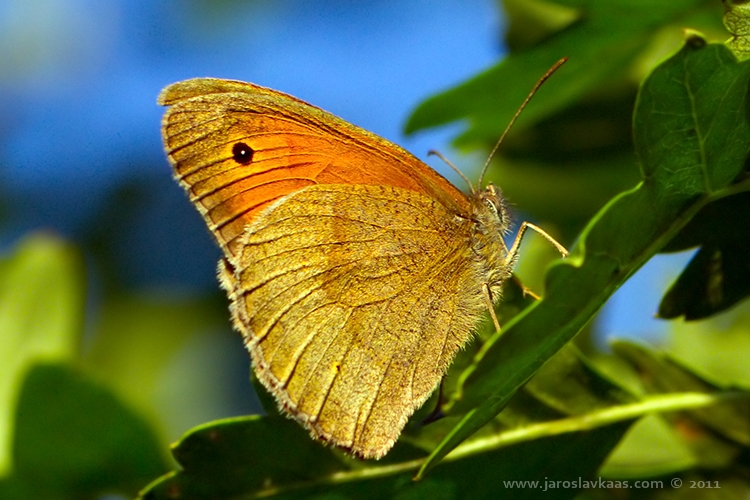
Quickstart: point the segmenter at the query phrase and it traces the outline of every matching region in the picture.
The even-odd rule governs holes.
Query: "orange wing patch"
[[[452,212],[465,215],[470,213],[470,203],[466,196],[433,170],[409,153],[389,142],[317,108],[285,94],[247,83],[209,79],[194,79],[168,86],[160,95],[158,103],[171,106],[163,120],[163,134],[168,156],[175,169],[176,178],[187,190],[191,199],[199,209],[228,258],[239,255],[239,239],[247,225],[274,201],[313,184],[357,184],[394,186],[425,194],[438,200]]]

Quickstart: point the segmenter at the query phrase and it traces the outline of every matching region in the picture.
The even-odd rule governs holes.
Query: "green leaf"
[[[57,238],[47,234],[36,234],[26,238],[17,245],[12,254],[0,261],[0,382],[0,470],[0,476],[5,475],[10,465],[10,445],[13,432],[12,417],[15,410],[19,387],[31,365],[40,360],[71,360],[78,349],[82,328],[85,296],[84,289],[83,265],[77,251]]]
[[[645,51],[658,31],[670,23],[681,25],[686,18],[697,17],[704,9],[710,9],[712,15],[718,21],[720,14],[714,3],[703,0],[676,0],[668,2],[654,2],[646,0],[612,0],[605,2],[587,2],[580,0],[554,1],[568,13],[557,27],[567,26],[548,40],[525,50],[512,52],[499,64],[457,87],[425,101],[413,113],[406,126],[407,133],[463,119],[467,120],[468,130],[456,141],[460,144],[491,143],[495,141],[537,79],[557,60],[567,55],[569,62],[559,70],[531,102],[519,119],[519,126],[535,122],[560,110],[598,88],[624,78],[637,57]],[[571,15],[577,17],[577,21],[569,24]]]
[[[658,316],[667,319],[684,316],[686,320],[702,319],[725,310],[750,295],[750,262],[745,258],[750,251],[750,193],[740,193],[709,204],[696,215],[664,250],[675,251],[701,246],[699,251],[664,296],[659,306]]]
[[[624,342],[619,342],[613,345],[615,352],[633,364],[639,372],[648,390],[654,393],[666,393],[674,391],[691,391],[709,394],[718,394],[723,393],[729,397],[724,401],[708,407],[694,409],[690,411],[668,414],[664,417],[672,426],[675,433],[690,451],[696,468],[702,469],[727,470],[737,461],[742,461],[742,453],[747,449],[750,425],[750,392],[731,391],[726,387],[721,387],[708,380],[669,355],[658,354],[635,344]]]
[[[456,88],[429,99],[416,110],[409,125],[419,129],[459,120],[465,130],[455,142],[459,147],[489,151],[536,80],[559,58],[567,55],[570,59],[536,94],[497,152],[484,179],[501,187],[505,197],[518,206],[524,217],[558,230],[563,242],[572,242],[595,213],[613,197],[639,181],[631,138],[632,112],[639,83],[653,67],[681,46],[685,27],[700,30],[714,40],[725,40],[726,33],[721,24],[721,7],[714,1],[655,2],[631,0],[596,2],[545,0],[524,1],[508,0],[505,4],[509,14],[507,38],[515,41],[508,56],[495,67]]]
[[[260,410],[251,388],[246,387],[240,403],[231,399],[237,397],[235,367],[249,362],[239,334],[231,329],[227,311],[226,297],[218,291],[210,297],[168,297],[163,294],[138,292],[114,294],[102,300],[93,328],[93,335],[81,360],[87,371],[110,387],[131,406],[155,423],[165,447],[188,429],[205,422],[243,411],[250,413]]]
[[[665,420],[662,415],[647,415],[636,422],[613,451],[600,471],[601,476],[609,477],[637,479],[655,477],[669,474],[673,475],[696,467],[698,463],[688,446]]]
[[[23,385],[16,413],[16,430],[13,447],[14,467],[13,487],[22,486],[30,498],[83,498],[114,491],[134,495],[145,482],[164,471],[165,467],[154,434],[144,421],[125,407],[106,389],[69,367],[52,364],[37,364],[29,373]]]
[[[613,344],[613,350],[635,366],[649,391],[653,393],[694,392],[710,394],[731,390],[727,387],[722,387],[700,375],[669,355],[660,355],[634,343],[619,341]],[[750,448],[750,397],[735,400],[692,411],[690,415],[698,422],[726,438]]]
[[[652,413],[709,408],[724,403],[731,394],[671,393],[638,400],[601,376],[597,370],[582,361],[576,350],[569,348],[549,362],[525,391],[518,395],[494,423],[460,446],[426,477],[415,484],[411,479],[424,460],[425,452],[409,445],[430,443],[411,428],[399,441],[391,452],[382,461],[359,461],[312,441],[298,424],[281,416],[236,418],[207,424],[191,431],[175,446],[173,453],[182,468],[157,479],[142,492],[142,498],[152,500],[163,498],[241,498],[263,496],[278,498],[400,498],[431,494],[443,498],[494,498],[500,491],[513,489],[513,497],[534,498],[542,487],[510,487],[510,481],[568,481],[572,478],[590,479],[636,418]],[[663,472],[683,470],[694,463],[674,453],[660,456],[670,458],[669,464],[640,465],[640,470]],[[577,487],[561,488],[559,492],[545,492],[555,498],[571,498]],[[560,386],[568,386],[560,395],[554,392],[555,381]]]
[[[555,429],[558,425],[564,427],[566,432],[577,430],[566,417],[587,415],[593,420],[597,420],[592,416],[600,410],[636,402],[637,398],[605,376],[596,368],[573,346],[567,345],[544,365],[523,389],[519,391],[504,410],[488,425],[483,428],[465,444],[476,449],[484,445],[478,443],[502,442],[504,436],[514,436],[518,439],[527,440],[539,435],[546,436],[540,429]],[[442,409],[443,418],[425,425],[420,419],[412,419],[399,440],[412,443],[426,450],[432,450],[438,445],[443,437],[458,421],[463,414],[453,406],[462,393],[454,394],[445,388],[454,388],[455,384],[443,382],[443,392],[453,397]],[[471,386],[461,388],[472,393],[472,397],[481,398]],[[474,370],[473,365],[468,364],[461,367],[461,371]],[[451,370],[446,380],[451,380],[455,371]],[[632,418],[629,414],[626,419]]]
[[[440,498],[497,498],[499,492],[506,491],[515,498],[537,498],[546,480],[591,479],[636,418],[654,412],[664,412],[705,408],[727,401],[728,394],[679,393],[653,396],[640,401],[597,409],[583,415],[530,425],[486,435],[460,446],[426,476],[415,482],[413,476],[423,462],[424,455],[401,440],[387,457],[380,461],[359,461],[312,441],[296,423],[279,417],[257,417],[237,418],[211,423],[192,430],[174,447],[173,454],[182,467],[156,480],[141,492],[141,498],[149,500],[180,498],[248,498],[263,497],[286,498],[420,498],[425,495]],[[573,498],[578,488],[574,485],[564,488],[559,485],[544,493],[555,498]],[[539,481],[537,487],[509,484],[517,481]]]
[[[719,385],[726,386],[750,387],[750,363],[746,363],[750,356],[750,309],[745,305],[706,321],[692,322],[675,321],[670,323],[669,334],[666,347],[672,355],[705,374],[712,380],[717,380]]]
[[[643,181],[637,188],[614,199],[589,224],[570,258],[556,263],[548,271],[546,297],[512,320],[504,332],[486,343],[475,369],[464,376],[464,384],[474,388],[455,406],[468,412],[429,458],[420,473],[424,473],[461,442],[493,418],[536,370],[578,332],[621,284],[682,229],[693,216],[708,203],[737,191],[750,190],[750,183],[731,184],[743,170],[750,143],[750,128],[744,106],[750,73],[750,65],[737,63],[730,51],[722,45],[707,45],[701,38],[691,37],[681,51],[654,70],[641,88],[634,116],[635,145],[641,162]]]
[[[726,43],[733,51],[739,60],[744,60],[750,58],[750,7],[745,1],[739,0],[722,0],[725,7],[725,13],[723,18],[724,24],[732,36]]]
[[[524,386],[523,390],[530,393],[537,399],[556,409],[566,415],[581,415],[596,409],[634,402],[637,398],[600,373],[573,345],[567,344],[536,372],[533,378]]]
[[[586,432],[577,432],[538,439],[518,445],[504,445],[467,452],[446,461],[427,478],[416,483],[411,478],[421,462],[400,442],[385,461],[356,461],[314,443],[297,424],[281,418],[252,417],[218,422],[192,431],[175,447],[174,454],[184,469],[166,475],[153,483],[141,493],[141,498],[149,500],[180,498],[243,498],[260,496],[278,498],[336,498],[340,499],[419,498],[457,499],[462,498],[496,498],[504,491],[516,498],[536,498],[546,479],[559,481],[575,478],[591,478],[612,447],[622,435],[624,424],[612,425]],[[563,499],[572,498],[576,492],[575,487],[548,490],[545,497]],[[537,487],[508,487],[506,480],[540,481]]]
[[[580,10],[572,7],[544,0],[503,0],[506,21],[508,25],[505,37],[507,46],[512,50],[516,50],[533,46],[558,32],[580,19]]]
[[[253,416],[225,420],[204,425],[192,430],[173,447],[173,454],[183,469],[176,473],[171,473],[150,485],[141,495],[147,499],[180,497],[187,498],[228,498],[239,494],[278,488],[296,481],[314,481],[316,477],[332,474],[347,469],[342,460],[333,452],[310,439],[306,431],[294,422],[279,416],[271,417]]]

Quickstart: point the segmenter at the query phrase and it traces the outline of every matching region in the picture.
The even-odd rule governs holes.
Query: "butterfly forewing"
[[[395,186],[422,193],[436,199],[457,213],[470,214],[468,198],[445,179],[406,151],[389,142],[317,108],[285,94],[247,83],[212,79],[196,79],[172,84],[161,93],[159,103],[171,106],[163,119],[163,134],[168,156],[174,166],[176,176],[201,212],[227,255],[237,255],[239,238],[245,227],[270,204],[281,197],[313,184],[358,184]]]

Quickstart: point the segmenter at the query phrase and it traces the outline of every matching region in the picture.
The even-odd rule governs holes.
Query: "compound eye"
[[[485,197],[484,201],[485,203],[488,207],[495,215],[499,215],[498,207],[496,205],[491,199]]]

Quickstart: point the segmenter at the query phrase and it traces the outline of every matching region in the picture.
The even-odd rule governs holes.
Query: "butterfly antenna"
[[[450,161],[446,158],[439,152],[435,150],[428,151],[428,155],[433,155],[439,158],[447,164],[468,184],[472,194],[475,194],[476,192],[475,188],[469,179]]]
[[[493,148],[483,168],[479,178],[478,184],[481,188],[484,175],[494,155],[507,134],[523,110],[542,84],[563,64],[567,61],[567,56],[558,61],[539,79],[521,105],[518,109],[501,136]]]

